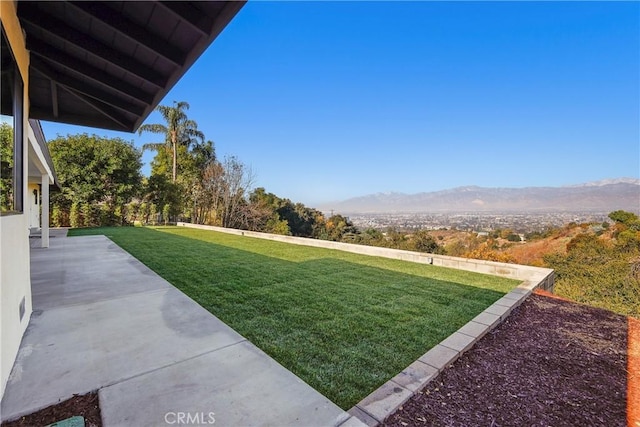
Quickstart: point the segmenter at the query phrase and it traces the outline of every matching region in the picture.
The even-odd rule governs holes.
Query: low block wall
[[[298,237],[234,229],[212,226],[178,222],[177,226],[215,231],[232,234],[271,240],[294,244],[332,249],[355,253],[439,266],[512,278],[533,284],[535,288],[540,288],[552,292],[555,279],[554,271],[551,269],[522,265],[463,258],[371,246]]]

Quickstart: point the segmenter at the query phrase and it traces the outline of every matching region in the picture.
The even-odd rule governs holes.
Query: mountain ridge
[[[615,178],[557,187],[526,187],[520,188],[498,187],[483,187],[470,185],[435,191],[410,194],[395,192],[376,193],[352,198],[332,203],[323,204],[319,209],[338,211],[346,214],[366,213],[421,212],[427,213],[454,212],[515,212],[542,211],[546,212],[563,211],[596,211],[603,212],[621,209],[636,212],[640,211],[640,179],[630,178]]]

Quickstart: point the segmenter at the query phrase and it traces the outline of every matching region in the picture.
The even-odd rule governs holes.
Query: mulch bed
[[[384,425],[390,427],[429,426],[627,426],[627,318],[607,311],[540,295],[532,295],[499,326],[480,340],[476,345],[387,419]]]
[[[83,416],[85,420],[85,427],[102,427],[101,417],[98,396],[97,392],[81,395],[77,395],[69,399],[13,421],[2,423],[1,427],[41,427],[76,416]]]

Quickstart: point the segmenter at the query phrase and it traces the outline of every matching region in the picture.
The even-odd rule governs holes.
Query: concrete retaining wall
[[[554,271],[551,269],[522,265],[463,258],[394,249],[322,240],[249,231],[212,226],[178,222],[177,226],[215,231],[232,234],[271,240],[294,244],[332,249],[361,254],[426,264],[511,278],[531,283],[545,290],[552,292],[555,279]]]

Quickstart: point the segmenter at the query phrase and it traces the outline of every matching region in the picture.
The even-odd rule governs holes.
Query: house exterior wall
[[[46,146],[39,122],[33,120],[29,120],[29,131],[28,135],[29,147],[29,169],[28,174],[29,178],[28,193],[28,197],[25,201],[25,207],[29,207],[29,228],[32,230],[41,230],[41,247],[45,248],[49,247],[49,206],[50,202],[49,191],[50,185],[55,185],[55,173]],[[34,191],[38,195],[34,198]]]
[[[24,203],[23,213],[0,216],[0,378],[0,398],[3,394],[18,351],[22,336],[28,324],[32,310],[31,299],[29,246],[28,191],[27,187],[28,177],[28,120],[29,56],[17,14],[17,4],[13,1],[0,1],[0,18],[23,81],[23,133],[23,190]]]
[[[0,328],[1,352],[0,356],[1,370],[1,390],[3,395],[23,334],[27,327],[32,310],[29,265],[29,256],[28,227],[26,223],[26,215],[13,215],[0,218],[0,259]]]

